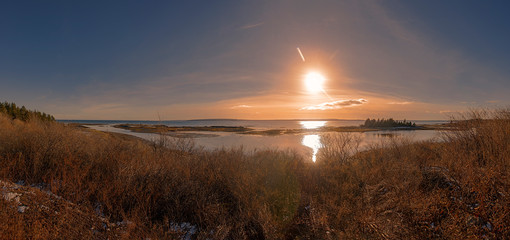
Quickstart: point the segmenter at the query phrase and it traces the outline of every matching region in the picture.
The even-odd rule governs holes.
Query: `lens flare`
[[[299,47],[297,47],[297,50],[303,62],[305,62],[305,60],[304,56],[301,51]]]

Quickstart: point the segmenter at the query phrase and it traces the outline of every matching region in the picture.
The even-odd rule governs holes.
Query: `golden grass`
[[[474,111],[462,117],[453,131],[443,132],[443,142],[412,143],[403,139],[393,138],[366,151],[357,152],[359,141],[354,134],[344,133],[326,137],[325,148],[320,152],[316,163],[312,163],[293,152],[272,150],[249,152],[239,149],[200,150],[187,140],[171,141],[165,137],[151,143],[104,133],[86,131],[56,123],[22,122],[0,117],[0,178],[13,182],[24,181],[27,185],[36,184],[93,215],[102,214],[110,223],[129,222],[122,232],[109,238],[177,238],[185,234],[174,225],[186,222],[197,227],[194,237],[218,239],[416,239],[439,238],[461,239],[474,238],[504,238],[510,235],[510,198],[508,172],[510,156],[510,110]],[[0,216],[13,216],[0,222],[0,236],[16,236],[12,238],[31,238],[27,231],[49,238],[74,238],[71,234],[56,237],[49,229],[57,229],[62,227],[59,223],[75,215],[62,216],[13,212],[6,206],[6,200],[0,200],[2,210]],[[51,227],[31,228],[25,219],[36,216]],[[93,236],[84,226],[76,223],[76,227],[64,225],[75,233]]]

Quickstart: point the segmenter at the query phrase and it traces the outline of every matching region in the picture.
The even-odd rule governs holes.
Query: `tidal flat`
[[[444,128],[445,123],[439,123],[428,126],[380,128],[366,128],[358,126],[335,126],[335,122],[328,127],[328,121],[298,121],[296,126],[290,122],[282,122],[278,125],[274,124],[256,125],[252,123],[252,127],[242,126],[169,126],[158,124],[121,124],[99,125],[83,125],[89,128],[105,132],[111,132],[135,136],[150,141],[156,141],[162,137],[168,137],[170,141],[186,141],[205,150],[213,150],[221,148],[241,148],[247,151],[252,151],[264,149],[274,149],[294,151],[307,159],[315,160],[329,138],[342,138],[345,134],[354,137],[357,143],[356,147],[360,150],[368,149],[372,146],[388,141],[390,137],[396,139],[405,139],[412,142],[427,141],[439,141],[440,130],[432,130],[438,127]],[[291,130],[286,126],[295,126]],[[233,122],[239,124],[244,122]],[[213,123],[223,123],[217,121]],[[278,129],[273,127],[280,126]]]
[[[258,130],[253,128],[242,126],[174,126],[145,124],[118,124],[111,126],[113,127],[128,130],[133,132],[163,134],[175,132],[193,132],[197,131],[206,132],[224,132],[244,134],[263,135],[299,134],[306,133],[342,132],[361,132],[384,131],[404,131],[427,130],[446,130],[451,129],[451,124],[445,123],[436,124],[420,125],[412,127],[376,127],[346,126],[337,127],[329,126],[319,126],[311,128],[279,129],[272,129]],[[318,122],[316,121],[300,121],[303,122]]]

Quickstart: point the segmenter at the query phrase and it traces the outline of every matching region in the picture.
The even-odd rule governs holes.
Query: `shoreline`
[[[363,133],[366,132],[389,131],[408,131],[431,130],[451,130],[451,124],[420,125],[415,127],[376,127],[368,128],[357,126],[331,127],[326,126],[313,129],[277,129],[257,130],[253,128],[240,126],[180,126],[180,127],[161,125],[137,124],[115,124],[117,125],[112,125],[112,127],[138,133],[148,133],[159,134],[159,133],[167,135],[185,134],[185,132],[212,132],[210,133],[218,132],[233,133],[247,135],[256,135],[271,136],[291,134],[319,133],[334,132],[359,132]],[[82,124],[79,126],[85,126],[91,124]]]

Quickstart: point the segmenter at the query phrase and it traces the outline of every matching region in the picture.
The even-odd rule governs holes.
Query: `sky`
[[[455,113],[475,108],[495,108],[508,107],[510,103],[510,18],[508,1],[435,0],[427,1],[402,0],[362,1],[306,0],[258,1],[237,0],[227,1],[127,1],[3,1],[0,5],[0,101],[7,101],[52,114],[58,119],[155,120],[222,118],[253,119],[318,119],[331,118],[344,119],[387,118],[424,120],[431,119],[447,119]],[[319,73],[325,80],[320,92],[310,91],[306,84],[306,76],[311,72]]]

